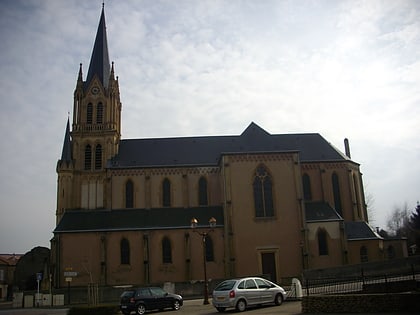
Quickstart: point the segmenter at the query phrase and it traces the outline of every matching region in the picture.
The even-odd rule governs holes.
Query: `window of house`
[[[125,207],[128,208],[133,208],[134,204],[134,186],[132,181],[130,180],[129,179],[126,183],[125,192]]]
[[[163,194],[162,199],[163,205],[164,207],[168,207],[171,206],[171,185],[170,181],[166,178],[165,178],[162,184],[162,192]]]
[[[357,181],[356,175],[354,173],[353,176],[353,183],[355,195],[356,201],[356,205],[357,209],[358,217],[362,219],[361,207],[360,198],[359,200],[359,195],[358,190],[359,192]]]
[[[318,245],[319,255],[328,255],[328,247],[327,232],[323,229],[319,229],[317,235],[318,241]]]
[[[207,182],[206,178],[202,177],[199,180],[199,205],[202,206],[208,205],[207,186]]]
[[[103,105],[102,103],[98,103],[97,108],[96,119],[96,123],[98,124],[102,124],[103,122]]]
[[[305,173],[302,178],[303,188],[304,199],[307,200],[307,201],[312,199],[311,188],[310,179],[309,175]]]
[[[340,192],[340,188],[338,175],[335,173],[333,173],[332,178],[332,186],[333,190],[334,202],[335,209],[342,217],[342,209]]]
[[[395,259],[396,257],[395,248],[391,245],[390,244],[387,248],[387,258],[390,259]]]
[[[214,257],[213,242],[211,237],[210,236],[206,236],[205,241],[205,247],[206,261],[214,261]]]
[[[130,264],[130,251],[129,242],[127,239],[123,238],[120,243],[120,252],[121,264]]]
[[[256,170],[254,179],[253,183],[254,199],[255,213],[256,217],[273,217],[274,215],[273,197],[272,192],[272,180],[270,175],[264,166],[259,166]]]
[[[99,144],[97,144],[95,150],[95,168],[96,170],[100,170],[102,167],[102,146]]]
[[[367,262],[368,262],[369,258],[368,260],[368,249],[364,246],[363,245],[360,249],[360,260],[362,263]]]
[[[88,143],[85,148],[85,154],[84,169],[86,170],[90,170],[92,165],[92,150],[90,145]]]
[[[171,244],[170,240],[166,237],[162,239],[162,259],[163,263],[172,263],[172,255]]]
[[[87,124],[92,124],[93,114],[93,107],[91,103],[90,102],[87,106],[86,119]]]

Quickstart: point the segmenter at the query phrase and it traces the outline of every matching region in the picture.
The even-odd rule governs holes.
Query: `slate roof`
[[[206,207],[178,208],[131,209],[107,210],[80,210],[66,211],[61,220],[54,231],[54,233],[100,232],[103,231],[122,231],[172,229],[177,228],[190,228],[190,222],[192,218],[196,218],[199,222],[198,227],[207,227],[209,219],[213,216],[217,221],[217,227],[224,226],[223,208],[220,206],[210,206]]]
[[[328,203],[324,202],[306,202],[305,205],[305,212],[306,222],[311,222],[332,221],[342,221],[343,219]]]
[[[296,134],[277,134],[271,135],[256,124],[252,122],[240,136],[213,136],[166,138],[134,139],[120,140],[119,153],[108,163],[107,168],[159,167],[164,166],[217,166],[222,154],[249,153],[292,152],[298,152],[302,162],[325,161],[343,161],[349,159],[329,143],[318,133]]]
[[[347,237],[348,240],[365,240],[382,239],[382,237],[377,234],[367,223],[367,222],[362,221],[359,221],[355,222],[345,222],[345,230]]]
[[[71,145],[70,126],[69,120],[68,118],[66,129],[63,146],[61,158],[61,161],[67,161],[67,162],[72,160]]]
[[[87,87],[92,80],[96,74],[105,88],[107,89],[110,75],[110,65],[108,49],[106,29],[105,20],[104,8],[103,6],[100,19],[95,40],[93,49],[86,81],[84,86]]]

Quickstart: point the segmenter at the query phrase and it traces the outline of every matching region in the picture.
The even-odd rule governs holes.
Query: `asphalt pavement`
[[[195,300],[185,300],[183,306],[179,311],[167,310],[163,312],[148,312],[147,314],[179,315],[195,315],[226,314],[231,314],[238,313],[234,310],[228,310],[224,313],[219,313],[212,305],[210,299],[210,304],[204,306],[202,298]],[[246,311],[245,314],[271,315],[297,315],[301,314],[301,301],[285,301],[281,306],[267,306],[251,308]],[[0,309],[0,315],[66,315],[69,309],[67,308],[27,308],[11,309],[13,308]],[[394,314],[403,315],[412,315],[415,313],[374,313],[374,315],[390,315]],[[343,313],[338,314],[328,313],[328,315],[343,315]],[[345,313],[349,315],[355,314],[360,315],[360,313]],[[316,315],[314,314],[304,314],[307,315]]]

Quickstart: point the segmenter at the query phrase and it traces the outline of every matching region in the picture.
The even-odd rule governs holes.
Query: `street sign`
[[[65,271],[64,273],[64,277],[76,277],[78,274],[78,272],[72,271]]]
[[[65,280],[67,282],[71,282],[72,281],[72,277],[66,277]]]

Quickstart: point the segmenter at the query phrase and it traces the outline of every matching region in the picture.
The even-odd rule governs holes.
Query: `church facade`
[[[387,253],[383,239],[369,226],[360,165],[351,159],[349,145],[345,140],[345,155],[329,143],[320,134],[270,134],[252,121],[240,135],[198,137],[121,139],[121,104],[118,79],[114,72],[114,64],[109,61],[104,9],[102,11],[87,76],[84,80],[81,64],[74,94],[74,105],[71,124],[67,122],[62,154],[57,164],[57,195],[56,226],[51,244],[53,282],[55,287],[65,287],[70,276],[73,286],[95,283],[106,286],[154,284],[202,280],[204,258],[208,279],[218,279],[250,275],[263,275],[278,283],[300,276],[304,269],[323,268],[386,259]],[[404,252],[396,246],[392,249],[395,255],[404,257]],[[195,219],[198,225],[193,229],[190,222]]]

